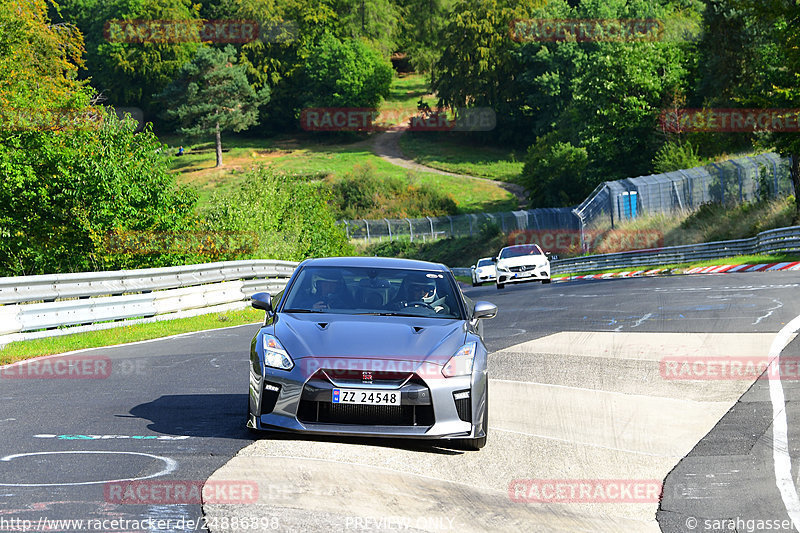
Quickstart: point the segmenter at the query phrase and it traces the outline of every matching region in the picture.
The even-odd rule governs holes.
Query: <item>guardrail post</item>
[[[409,223],[410,235],[410,241],[413,242],[413,229],[412,224],[409,218],[405,218],[405,220]]]
[[[434,239],[434,229],[433,222],[430,216],[426,216],[430,224],[431,232],[431,238]]]
[[[367,220],[365,219],[361,219],[364,220],[366,228],[366,237],[365,241],[368,242],[369,242],[370,236],[369,225]]]

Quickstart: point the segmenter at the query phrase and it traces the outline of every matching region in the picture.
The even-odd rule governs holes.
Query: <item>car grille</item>
[[[342,370],[320,369],[308,381],[304,389],[298,408],[297,417],[300,422],[313,423],[327,423],[347,425],[429,426],[434,424],[434,414],[430,399],[430,391],[422,379],[413,373],[375,371],[371,372],[372,379],[368,386],[377,388],[402,390],[404,405],[395,406],[379,405],[335,404],[330,401],[330,392],[332,388],[346,387],[354,385],[365,386],[361,370]]]
[[[329,402],[301,400],[297,416],[299,421],[310,423],[328,423],[346,425],[377,425],[400,426],[432,426],[434,421],[432,405],[377,406],[373,405],[334,404]]]
[[[537,269],[535,268],[537,267],[533,266],[521,265],[523,266],[512,266],[507,269],[511,272],[518,272],[531,271]]]

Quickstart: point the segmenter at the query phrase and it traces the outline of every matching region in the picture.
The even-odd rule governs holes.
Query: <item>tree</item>
[[[453,0],[399,0],[403,15],[400,26],[399,49],[408,54],[410,63],[417,72],[431,72],[440,56],[443,45],[443,37]]]
[[[197,137],[214,133],[216,148],[216,167],[222,166],[222,151],[221,132],[226,131],[242,131],[258,123],[258,106],[269,101],[269,89],[265,88],[256,93],[248,82],[244,65],[236,65],[236,50],[230,45],[223,50],[206,47],[200,48],[192,61],[182,67],[177,78],[157,97],[169,108],[166,114],[168,118],[175,119],[180,125],[180,133]]]
[[[384,97],[388,96],[393,74],[391,65],[374,50],[361,41],[353,39],[342,41],[330,35],[325,35],[318,45],[310,47],[309,54],[304,63],[302,75],[306,83],[305,107],[359,107],[376,108]]]
[[[569,143],[558,141],[556,133],[551,133],[530,146],[527,153],[521,179],[529,193],[530,207],[551,207],[562,206],[567,207],[575,205],[583,200],[593,187],[586,182],[585,173],[588,162],[587,150]]]
[[[754,95],[753,99],[765,107],[794,109],[795,122],[800,102],[800,36],[797,29],[800,24],[800,5],[796,1],[784,0],[771,0],[763,2],[755,2],[745,0],[747,6],[756,19],[767,26],[773,46],[768,50],[772,53],[763,55],[772,60],[768,78],[770,83],[758,94]],[[779,153],[791,158],[790,172],[795,194],[795,223],[800,223],[800,136],[796,130],[774,132],[762,141],[774,147]]]
[[[333,7],[338,15],[337,26],[341,28],[343,37],[361,39],[369,43],[372,48],[378,50],[384,57],[388,57],[396,48],[396,43],[400,20],[399,8],[393,0],[333,0]]]
[[[139,107],[149,112],[151,106],[151,96],[163,90],[175,76],[183,64],[190,60],[201,45],[200,40],[187,40],[188,36],[172,41],[167,39],[149,38],[146,33],[135,34],[136,25],[127,25],[125,21],[199,21],[198,6],[193,6],[190,0],[60,0],[61,7],[53,10],[55,20],[64,20],[76,24],[86,37],[86,70],[84,75],[89,78],[92,85],[112,105]],[[142,42],[136,42],[142,36]]]
[[[83,62],[84,42],[81,33],[71,24],[52,25],[47,17],[47,0],[17,0],[13,2],[0,2],[0,110],[37,110],[60,108],[80,108],[88,104],[90,92],[85,83],[77,80],[77,73]]]

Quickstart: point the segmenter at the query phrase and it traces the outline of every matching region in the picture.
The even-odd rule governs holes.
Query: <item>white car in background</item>
[[[511,283],[531,281],[539,281],[546,283],[551,283],[549,254],[545,253],[537,244],[525,244],[506,247],[501,250],[496,259],[496,289],[503,289],[506,283]]]
[[[472,283],[473,287],[478,286],[485,282],[495,281],[496,277],[496,271],[494,262],[492,257],[479,259],[477,262],[472,268]]]

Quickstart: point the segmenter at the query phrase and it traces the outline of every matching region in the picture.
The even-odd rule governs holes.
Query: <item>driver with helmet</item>
[[[434,301],[436,288],[434,281],[428,278],[424,275],[420,275],[406,278],[392,303],[393,307],[398,310],[408,307],[420,307],[434,309],[430,304]]]

